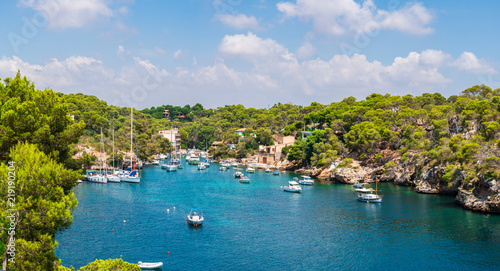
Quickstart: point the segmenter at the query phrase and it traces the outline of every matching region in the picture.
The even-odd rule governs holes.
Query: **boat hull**
[[[89,182],[100,183],[107,183],[108,179],[106,177],[96,176],[90,176],[92,177],[87,177],[87,179]]]
[[[119,177],[115,176],[108,176],[107,179],[108,177],[108,182],[120,183],[119,182],[121,181]]]
[[[301,189],[291,188],[289,188],[285,187],[284,190],[286,192],[297,193],[301,193],[302,191]]]
[[[140,183],[140,177],[124,177],[120,178],[121,182],[136,183]]]

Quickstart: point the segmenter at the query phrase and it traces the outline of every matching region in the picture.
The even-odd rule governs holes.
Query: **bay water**
[[[73,189],[79,203],[73,214],[74,218],[70,229],[56,235],[58,246],[56,253],[64,266],[79,268],[96,259],[122,258],[129,263],[163,261],[162,270],[424,270],[500,270],[500,216],[483,214],[464,210],[450,196],[417,194],[409,187],[400,187],[389,184],[379,184],[384,203],[369,203],[356,201],[356,193],[350,185],[317,182],[312,186],[304,186],[301,194],[283,192],[282,187],[298,175],[282,172],[278,177],[258,169],[255,174],[245,174],[251,178],[251,184],[241,184],[233,177],[234,167],[222,173],[214,162],[207,170],[201,171],[195,166],[186,165],[176,172],[167,172],[158,166],[144,167],[141,183],[114,183],[102,184],[83,182]],[[204,226],[187,226],[186,217],[191,208],[202,208],[205,216]]]

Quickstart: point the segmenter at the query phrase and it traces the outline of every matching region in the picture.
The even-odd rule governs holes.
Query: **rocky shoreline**
[[[348,184],[361,183],[388,182],[400,186],[409,186],[414,187],[415,192],[426,194],[439,194],[455,196],[455,201],[465,209],[487,213],[496,213],[500,214],[500,182],[496,180],[485,180],[480,178],[473,183],[465,183],[465,173],[458,171],[453,175],[452,181],[447,182],[442,178],[446,173],[445,168],[426,165],[426,161],[413,160],[408,162],[402,162],[399,156],[393,151],[384,151],[384,159],[377,164],[370,160],[364,161],[353,159],[353,161],[348,167],[332,166],[324,168],[302,168],[285,160],[272,165],[260,164],[253,157],[241,160],[243,166],[251,165],[252,167],[261,169],[270,168],[274,170],[289,171],[299,174],[311,176],[321,181],[328,182]],[[384,165],[388,162],[393,162],[393,166],[386,168]],[[355,153],[352,157],[356,157]]]
[[[348,184],[360,183],[389,182],[401,186],[412,186],[417,193],[451,195],[455,196],[455,201],[465,209],[487,213],[500,213],[500,182],[493,180],[486,180],[480,179],[471,184],[466,184],[464,180],[465,176],[463,172],[458,172],[453,176],[453,180],[449,182],[444,181],[443,177],[446,172],[445,168],[437,167],[427,167],[415,161],[414,162],[404,163],[394,159],[396,165],[385,169],[383,165],[362,165],[363,162],[355,160],[350,167],[341,167],[318,169],[299,169],[294,171],[301,174],[307,174],[323,181]]]

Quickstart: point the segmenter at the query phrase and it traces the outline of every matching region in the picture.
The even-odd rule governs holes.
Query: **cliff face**
[[[372,183],[376,181],[383,182],[392,182],[397,185],[415,187],[415,191],[420,193],[441,194],[456,195],[455,201],[467,209],[484,212],[500,213],[500,182],[495,180],[480,180],[470,184],[465,184],[465,177],[464,173],[460,171],[456,171],[450,181],[445,181],[442,176],[446,174],[445,168],[441,167],[434,167],[422,166],[423,162],[414,161],[402,163],[398,157],[390,161],[397,165],[388,168],[378,165],[365,163],[363,166],[360,161],[354,161],[355,167],[338,167],[331,170],[326,169],[320,170],[315,170],[310,173],[315,177],[339,183],[351,184],[356,183]]]
[[[455,199],[455,201],[467,209],[484,212],[500,213],[500,182],[493,180],[489,180],[489,181],[481,179],[474,184],[475,185],[465,186],[468,187],[472,186],[469,191],[464,188],[460,188],[457,196]]]

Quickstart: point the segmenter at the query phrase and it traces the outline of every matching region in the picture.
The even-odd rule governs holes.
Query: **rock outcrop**
[[[455,199],[455,201],[467,209],[484,212],[495,213],[500,213],[500,182],[496,180],[479,180],[468,192],[465,188],[460,188],[458,194]]]

